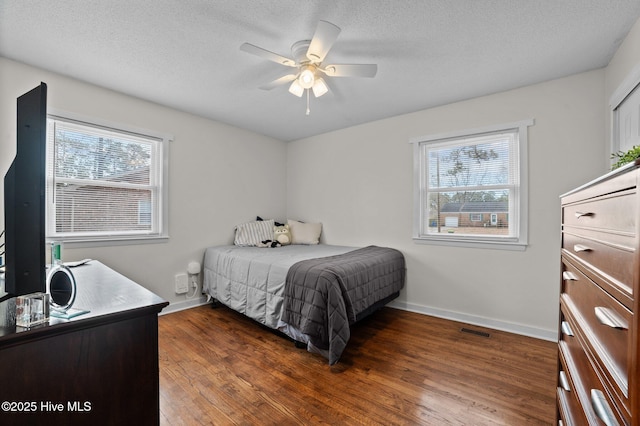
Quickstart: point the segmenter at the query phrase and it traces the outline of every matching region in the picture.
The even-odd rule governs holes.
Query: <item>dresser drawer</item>
[[[627,237],[618,237],[616,242],[602,240],[600,235],[577,235],[564,230],[562,240],[562,246],[566,254],[584,264],[587,273],[593,275],[592,278],[605,281],[603,287],[612,286],[611,293],[628,307],[631,307],[634,296],[633,291],[634,273],[636,266],[635,240]],[[610,240],[614,239],[613,235],[609,236]]]
[[[563,426],[579,426],[588,424],[585,416],[580,404],[575,395],[575,393],[558,386],[557,391],[557,401],[559,414],[559,418],[562,422]]]
[[[609,295],[570,263],[563,261],[563,281],[561,299],[562,310],[570,312],[564,316],[575,318],[574,333],[582,334],[590,348],[612,388],[622,403],[628,406],[629,351],[631,344],[631,334],[628,328],[632,325],[633,316],[631,312]]]
[[[575,386],[570,380],[569,371],[563,352],[559,350],[559,365],[557,395],[558,419],[562,421],[564,426],[579,425],[584,425],[588,424],[587,418],[578,398]],[[561,331],[563,335],[559,340],[568,339],[575,339],[574,335],[571,333],[571,329],[565,317],[561,313]],[[577,374],[577,368],[574,368],[574,374]]]
[[[564,206],[563,211],[563,224],[579,228],[586,228],[602,230],[609,232],[613,231],[635,235],[637,228],[636,199],[633,195],[635,194],[635,190],[624,191]]]
[[[605,417],[613,418],[620,425],[632,424],[630,417],[619,412],[610,395],[596,373],[577,337],[571,337],[563,335],[559,343],[560,370],[558,374],[564,374],[568,391],[564,389],[562,381],[558,380],[560,384],[558,391],[565,398],[567,413],[576,425],[595,425],[608,424],[600,420]],[[586,422],[582,421],[581,413],[586,418]],[[577,408],[578,404],[582,412]]]

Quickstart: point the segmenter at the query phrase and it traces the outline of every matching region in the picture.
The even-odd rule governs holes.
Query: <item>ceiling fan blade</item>
[[[263,58],[286,66],[295,67],[296,65],[295,61],[262,48],[261,48],[249,43],[244,43],[240,46],[240,50],[252,54],[259,56]]]
[[[321,63],[333,45],[341,31],[341,29],[335,25],[326,21],[319,21],[319,22],[306,54],[308,59],[315,63]]]
[[[286,75],[275,80],[271,82],[261,86],[259,88],[263,90],[270,90],[280,85],[282,85],[292,81],[296,79],[297,78],[297,74],[289,74],[291,75]]]
[[[335,77],[359,77],[374,78],[377,72],[377,64],[331,64],[333,65],[328,65],[321,70],[328,76]]]

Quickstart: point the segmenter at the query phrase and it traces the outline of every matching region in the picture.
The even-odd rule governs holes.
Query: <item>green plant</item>
[[[612,165],[611,169],[613,170],[618,168],[639,158],[640,158],[640,146],[634,146],[626,152],[620,151],[611,155],[611,159],[618,159],[618,161]]]

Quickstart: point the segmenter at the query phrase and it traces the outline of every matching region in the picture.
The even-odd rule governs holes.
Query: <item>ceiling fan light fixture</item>
[[[302,70],[299,77],[298,76],[298,81],[301,87],[305,89],[309,89],[313,87],[315,80],[315,76],[313,68],[309,66],[305,66]]]
[[[248,43],[244,43],[240,46],[240,50],[263,58],[276,63],[294,68],[294,71],[260,87],[264,90],[270,90],[278,86],[289,84],[288,92],[301,98],[306,90],[307,116],[310,112],[309,105],[310,94],[312,90],[315,98],[321,97],[328,92],[329,88],[324,78],[341,77],[360,77],[373,78],[377,72],[377,64],[343,64],[323,65],[325,59],[341,31],[339,27],[326,21],[320,20],[311,40],[299,40],[291,46],[291,58],[281,55]]]
[[[292,83],[289,88],[289,92],[294,95],[301,98],[304,92],[304,88],[300,85],[299,80],[300,79],[295,79]]]
[[[316,79],[312,87],[313,92],[315,97],[317,98],[327,93],[328,92],[328,88],[325,82],[322,78],[317,78],[319,79]]]

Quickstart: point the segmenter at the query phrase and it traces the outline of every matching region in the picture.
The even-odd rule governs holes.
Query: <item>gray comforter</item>
[[[203,267],[204,272],[203,291],[221,303],[271,328],[280,330],[291,338],[307,343],[309,339],[281,321],[286,276],[290,267],[300,261],[316,258],[330,257],[359,249],[355,247],[335,246],[320,244],[318,245],[291,245],[275,248],[244,247],[232,245],[218,246],[206,248]]]
[[[397,292],[404,286],[406,271],[404,256],[396,249],[370,246],[340,255],[302,261],[295,264],[288,271],[284,291],[283,321],[292,325],[310,337],[310,343],[327,356],[331,365],[337,362],[345,348],[350,337],[350,324],[354,323],[357,315],[373,304],[388,297]]]

